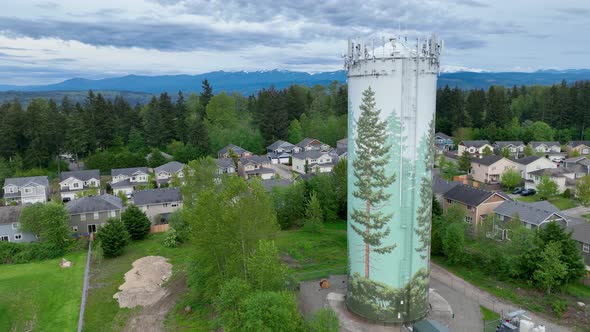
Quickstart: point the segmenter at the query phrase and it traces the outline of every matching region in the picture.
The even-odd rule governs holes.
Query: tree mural
[[[420,192],[420,205],[417,211],[417,226],[414,230],[420,241],[420,245],[415,249],[420,255],[422,259],[427,259],[430,250],[431,222],[432,216],[431,212],[432,202],[432,178],[429,174],[425,174],[421,179]],[[428,131],[422,139],[420,151],[424,151],[424,171],[429,170],[432,165],[434,157],[434,147],[433,143],[434,127],[434,119],[430,122]]]
[[[385,193],[384,189],[394,183],[396,175],[386,176],[386,166],[389,160],[390,145],[386,144],[387,136],[387,122],[380,120],[381,109],[375,109],[374,91],[369,87],[363,94],[362,103],[360,107],[361,113],[357,122],[358,130],[358,135],[355,139],[356,149],[356,155],[352,162],[353,174],[356,179],[354,183],[357,189],[353,192],[353,196],[365,202],[365,209],[353,209],[351,215],[352,220],[351,227],[363,240],[365,247],[364,261],[365,269],[364,277],[368,279],[370,275],[370,253],[384,254],[392,252],[396,245],[382,246],[382,240],[389,235],[390,229],[385,225],[392,218],[392,214],[385,214],[380,211],[381,204],[390,198],[390,194]]]

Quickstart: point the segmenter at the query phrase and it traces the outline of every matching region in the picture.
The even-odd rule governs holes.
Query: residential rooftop
[[[155,189],[139,190],[134,193],[134,204],[138,206],[144,205],[165,203],[174,202],[178,202],[183,201],[181,191],[177,188],[158,188],[160,189]]]
[[[66,171],[61,173],[60,176],[60,182],[62,182],[66,180],[71,177],[77,179],[81,181],[87,181],[91,179],[95,179],[100,180],[100,171],[98,170],[81,170],[77,171]]]
[[[494,195],[498,195],[508,200],[511,198],[500,192],[492,192],[476,188],[466,185],[458,185],[446,192],[443,196],[444,198],[452,200],[471,206],[477,206],[479,205]]]
[[[107,194],[102,194],[104,195],[83,197],[75,200],[70,201],[66,204],[66,208],[69,212],[69,214],[77,214],[95,212],[105,211],[120,210],[123,208],[122,201],[119,197]]]

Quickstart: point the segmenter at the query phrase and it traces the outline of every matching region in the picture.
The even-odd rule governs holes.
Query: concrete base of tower
[[[318,310],[323,307],[331,307],[337,315],[340,323],[341,331],[346,332],[355,332],[359,331],[376,332],[387,332],[410,331],[405,325],[384,325],[367,321],[346,309],[345,298],[347,284],[345,275],[334,275],[326,279],[329,285],[329,288],[322,288],[320,284],[320,280],[300,283],[300,288],[299,297],[300,309],[305,316],[310,317]],[[453,318],[452,310],[448,302],[439,294],[434,290],[430,290],[429,295],[430,311],[428,315],[425,319],[433,321],[441,327],[440,331],[445,331]]]

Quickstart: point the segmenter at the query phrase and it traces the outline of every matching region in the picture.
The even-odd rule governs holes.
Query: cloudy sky
[[[17,0],[0,0],[0,84],[45,84],[74,77],[99,78],[132,74],[194,74],[217,70],[247,70],[284,69],[302,71],[328,71],[342,69],[341,55],[345,52],[347,37],[382,37],[401,32],[413,36],[435,32],[445,39],[445,50],[442,62],[446,69],[466,68],[496,71],[530,71],[541,69],[589,68],[590,42],[590,1],[586,0],[438,0],[324,0],[227,0],[221,1],[209,0],[63,0],[55,1]]]

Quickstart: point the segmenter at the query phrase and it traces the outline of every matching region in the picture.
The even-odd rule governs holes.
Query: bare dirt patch
[[[166,258],[159,256],[147,256],[137,260],[131,265],[134,267],[125,274],[125,282],[119,288],[120,291],[113,296],[118,301],[120,308],[133,308],[137,306],[148,306],[154,304],[167,295],[168,291],[162,286],[172,275],[172,265],[168,263]]]

